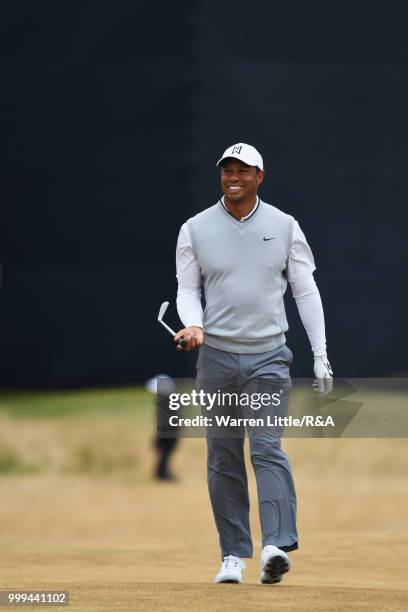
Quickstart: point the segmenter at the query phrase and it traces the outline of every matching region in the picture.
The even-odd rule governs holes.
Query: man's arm
[[[176,343],[181,337],[188,343],[183,349],[177,346],[177,350],[183,350],[188,351],[201,345],[203,341],[203,312],[201,300],[201,271],[193,253],[190,235],[188,230],[188,226],[184,224],[181,229],[179,234],[176,251],[176,263],[178,284],[177,301],[177,308],[179,316],[185,327],[178,332],[174,339]]]
[[[325,323],[322,303],[319,291],[313,277],[315,266],[313,256],[305,237],[296,221],[295,223],[291,251],[288,261],[287,274],[297,306],[301,320],[309,339],[314,355],[314,372],[316,379],[314,386],[319,393],[325,395],[332,390],[333,382],[333,375],[326,351]]]

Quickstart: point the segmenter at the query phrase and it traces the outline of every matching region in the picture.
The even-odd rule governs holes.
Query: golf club
[[[176,334],[163,320],[164,315],[169,305],[168,301],[164,302],[163,302],[160,308],[158,316],[158,320],[174,338]],[[183,348],[187,345],[187,343],[183,338],[179,339],[177,345]]]

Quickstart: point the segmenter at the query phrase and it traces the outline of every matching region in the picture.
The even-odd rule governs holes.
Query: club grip
[[[179,347],[184,348],[187,344],[187,342],[182,338],[178,340],[177,344]]]

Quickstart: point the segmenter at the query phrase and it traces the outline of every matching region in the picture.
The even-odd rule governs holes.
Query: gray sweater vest
[[[187,223],[191,236],[193,251],[201,270],[206,303],[203,324],[206,345],[225,351],[248,354],[269,351],[285,343],[284,332],[288,330],[283,298],[287,284],[285,270],[291,247],[294,219],[273,206],[260,201],[257,210],[245,221],[241,222],[228,213],[220,202],[189,219]]]

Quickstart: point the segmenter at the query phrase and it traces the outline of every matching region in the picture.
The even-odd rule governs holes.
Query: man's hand
[[[179,331],[174,338],[176,344],[179,339],[183,338],[186,343],[185,347],[176,346],[178,351],[189,351],[192,349],[197,348],[203,344],[203,337],[204,339],[203,328],[195,326],[190,326]]]
[[[316,378],[313,384],[314,391],[322,396],[328,395],[332,391],[333,387],[333,372],[329,362],[326,355],[322,355],[324,356],[315,357],[314,362],[314,374]]]

